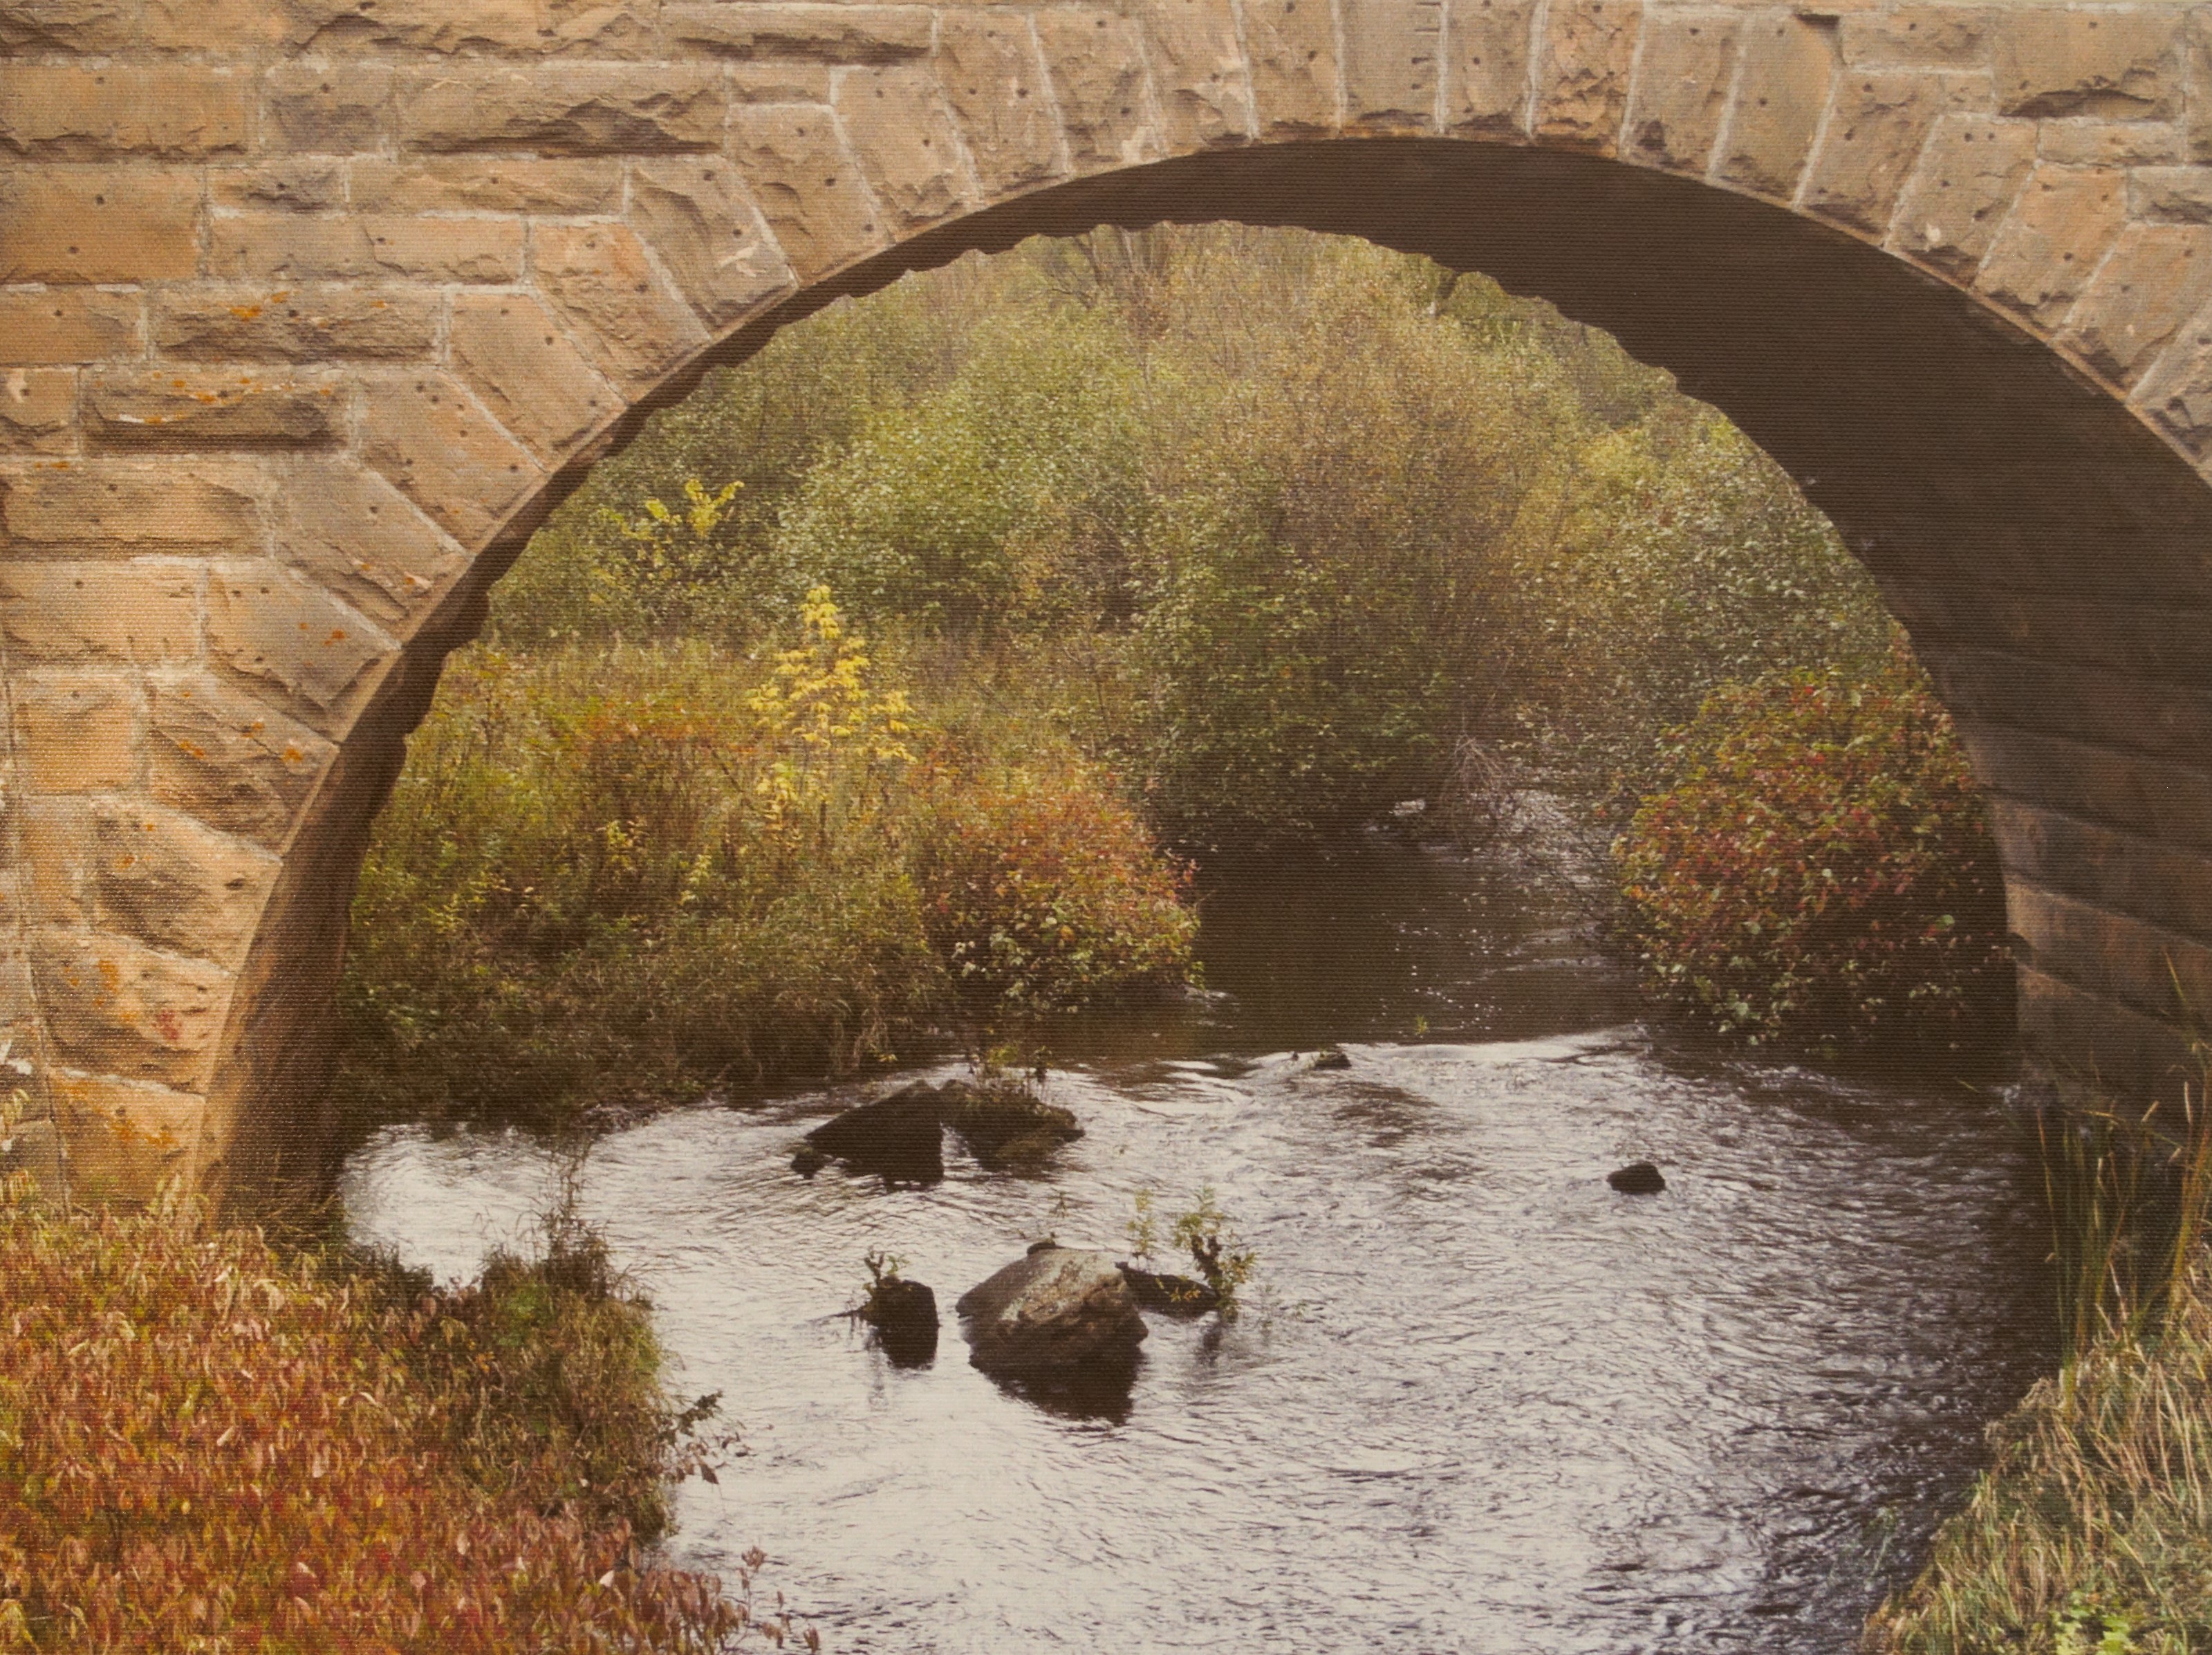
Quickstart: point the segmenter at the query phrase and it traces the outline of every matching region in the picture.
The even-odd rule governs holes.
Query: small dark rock
[[[1346,1070],[1352,1067],[1349,1056],[1340,1050],[1331,1048],[1322,1051],[1315,1057],[1310,1067],[1314,1071]]]
[[[1656,1194],[1666,1189],[1666,1182],[1657,1167],[1649,1161],[1638,1161],[1614,1171],[1607,1176],[1607,1182],[1616,1191],[1634,1195]]]
[[[1117,1267],[1142,1308],[1176,1316],[1198,1316],[1219,1309],[1219,1295],[1206,1283],[1182,1275],[1155,1274],[1123,1263]]]
[[[940,1122],[942,1106],[937,1087],[916,1081],[884,1098],[850,1109],[806,1135],[807,1142],[819,1153],[842,1159],[856,1170],[879,1173],[887,1182],[923,1183],[940,1181],[944,1175]]]
[[[800,1147],[793,1154],[791,1164],[793,1170],[803,1177],[810,1178],[825,1165],[830,1158],[820,1151],[810,1145]]]
[[[879,1346],[895,1366],[915,1366],[933,1358],[939,1339],[939,1320],[933,1292],[927,1285],[892,1276],[878,1282],[859,1314],[875,1329]]]

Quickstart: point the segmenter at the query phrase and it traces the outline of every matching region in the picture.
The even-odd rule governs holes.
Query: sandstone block
[[[1887,6],[1851,14],[1839,19],[1838,37],[1843,63],[1853,69],[1985,69],[1990,61],[1992,36],[2006,26],[1998,8],[1948,4]]]
[[[364,459],[466,547],[485,541],[544,480],[537,462],[480,408],[458,382],[442,374],[424,374],[371,383],[365,390],[362,448]]]
[[[2129,174],[2129,210],[2130,217],[2163,222],[2212,223],[2212,167],[2164,167],[2140,168]]]
[[[88,382],[85,400],[88,435],[103,447],[141,448],[292,448],[325,446],[341,439],[346,411],[337,382],[327,378],[304,380],[228,372],[173,371],[97,374]]]
[[[466,295],[455,300],[448,346],[453,368],[496,418],[549,463],[570,451],[623,410],[622,398],[595,371],[542,307],[523,295]]]
[[[839,78],[835,106],[880,207],[895,227],[907,229],[937,222],[951,215],[972,192],[961,165],[957,137],[933,76],[923,68],[856,70]]]
[[[1245,39],[1249,58],[1253,95],[1261,133],[1288,135],[1333,131],[1340,125],[1340,61],[1334,9],[1318,0],[1250,0],[1243,8]]]
[[[1853,228],[1879,235],[1888,229],[1903,188],[1937,122],[1946,113],[1972,112],[1984,93],[1978,78],[1954,75],[1854,72],[1844,76],[1838,87],[1824,141],[1814,161],[1802,197],[1806,210]]]
[[[521,277],[524,228],[518,219],[434,218],[383,215],[331,216],[285,213],[258,213],[218,216],[210,238],[210,271],[217,278],[270,282],[337,281],[402,276],[422,280],[480,283],[508,283]]]
[[[603,61],[619,59],[645,60],[664,56],[657,30],[662,11],[661,0],[544,0],[540,23],[540,50],[548,56]]]
[[[159,293],[152,300],[152,330],[156,348],[168,356],[199,361],[275,360],[299,362],[338,358],[419,359],[434,354],[442,300],[436,294],[412,289],[313,285],[295,289],[261,286]]]
[[[397,636],[404,637],[436,595],[447,588],[468,565],[468,555],[380,476],[349,464],[333,464],[292,478],[280,499],[276,539],[281,558],[307,578],[333,593]]]
[[[2188,87],[2185,124],[2188,146],[2187,160],[2212,162],[2212,13],[2194,8],[2189,13],[2185,40]]]
[[[1048,11],[1036,15],[1036,26],[1051,76],[1072,166],[1079,173],[1136,164],[1161,152],[1160,141],[1152,125],[1140,34],[1132,21],[1104,11]]]
[[[132,44],[137,22],[131,0],[0,0],[0,51],[25,53],[50,52],[93,54],[122,51]]]
[[[529,149],[548,155],[709,150],[720,148],[726,106],[719,72],[710,67],[673,64],[619,66],[562,64],[520,69],[478,68],[407,71],[399,92],[399,136],[405,147],[427,151]]]
[[[336,751],[331,743],[255,699],[223,686],[203,672],[155,677],[149,695],[148,779],[150,795],[217,828],[250,837],[272,848],[282,847],[298,813]]]
[[[1178,152],[1244,139],[1252,131],[1250,93],[1232,12],[1224,0],[1136,0],[1132,13],[1140,19],[1151,48],[1150,58],[1169,149]]]
[[[1551,0],[1542,19],[1542,40],[1537,69],[1534,132],[1549,144],[1605,155],[1615,153],[1630,89],[1630,78],[1643,12],[1643,0]]]
[[[985,195],[994,198],[1055,175],[1059,169],[1059,132],[1050,111],[1042,58],[1027,17],[1017,13],[948,13],[941,27],[936,67]]]
[[[91,813],[90,886],[95,926],[101,931],[135,938],[165,951],[237,969],[252,940],[280,861],[273,854],[161,806],[96,806]]]
[[[1443,0],[1360,0],[1346,7],[1344,80],[1346,124],[1358,131],[1426,134],[1434,130],[1444,9]]]
[[[197,174],[185,170],[53,165],[0,172],[0,283],[150,283],[191,277],[198,271],[200,185]]]
[[[731,60],[725,70],[726,84],[732,101],[738,104],[798,104],[827,106],[831,102],[832,87],[837,70],[834,65],[808,61],[769,61]]]
[[[883,64],[927,56],[932,48],[933,17],[927,7],[850,3],[672,4],[665,12],[664,26],[672,44],[743,60],[798,60],[840,64]]]
[[[2166,924],[2200,939],[2212,936],[2212,860],[1993,793],[1988,800],[1991,826],[2009,866],[2025,869],[2036,884]]]
[[[141,300],[137,295],[104,292],[85,288],[0,290],[0,361],[9,364],[91,362],[137,353],[141,342]]]
[[[1717,168],[1719,178],[1776,201],[1793,200],[1809,160],[1838,68],[1835,47],[1830,35],[1808,20],[1790,17],[1761,17],[1746,23],[1740,90],[1729,119]]]
[[[2137,9],[2010,7],[1994,40],[1994,70],[2000,113],[2033,117],[2089,115],[2133,119],[2169,113],[2179,106],[2183,76],[2181,47],[2185,15],[2179,8],[2148,6]]]
[[[283,40],[282,7],[268,0],[141,0],[141,46],[156,52],[209,52],[227,49],[276,46]]]
[[[1627,115],[1626,159],[1701,177],[1707,170],[1726,110],[1741,33],[1739,19],[1699,13],[1680,17],[1656,12],[1646,25],[1644,49]]]
[[[544,44],[539,0],[377,0],[366,7],[358,0],[276,0],[285,43],[295,48],[336,52],[362,52],[396,48],[418,52],[459,53],[535,52]],[[259,0],[265,11],[270,0]]]
[[[475,157],[425,156],[397,161],[363,157],[349,163],[353,207],[364,213],[400,215],[450,212],[481,212],[577,216],[610,214],[620,209],[623,163],[609,160],[504,157],[492,167]]]
[[[772,106],[738,111],[734,122],[733,151],[797,279],[806,282],[883,244],[884,238],[857,166],[844,150],[830,110]]]
[[[2212,326],[2201,320],[2184,330],[2143,378],[2130,401],[2147,413],[2159,427],[2199,459],[2212,459]]]
[[[127,681],[112,675],[79,674],[20,675],[13,687],[15,747],[26,784],[35,794],[60,794],[113,790],[134,786],[139,772],[138,742],[140,709],[137,694]]]
[[[17,801],[21,849],[27,879],[21,896],[20,917],[33,925],[77,929],[88,928],[88,868],[90,853],[91,802],[82,798],[33,798]]]
[[[2045,120],[2039,125],[2039,157],[2057,164],[2094,166],[2172,165],[2187,159],[2186,133],[2178,124],[2166,122],[2111,122],[2087,120]]]
[[[1528,80],[1536,9],[1533,0],[1462,0],[1454,7],[1449,23],[1445,107],[1447,129],[1464,136],[1516,140],[1525,137]]]
[[[210,168],[208,175],[209,203],[217,209],[247,210],[336,211],[345,207],[345,177],[342,165],[332,159],[309,157],[276,161],[268,164]]]
[[[1981,268],[1975,285],[1995,302],[2019,312],[2042,326],[2054,326],[2087,286],[2099,263],[2120,232],[2125,216],[2125,175],[2116,170],[2045,167],[2038,167]]]
[[[2212,227],[2136,224],[2126,228],[2070,315],[2057,342],[2072,350],[2091,369],[2118,386],[2131,386],[2182,328],[2212,297]]]
[[[73,547],[101,547],[123,551],[158,551],[185,546],[234,545],[258,538],[259,479],[248,471],[210,464],[190,467],[172,462],[155,469],[106,463],[38,466],[0,478],[0,542],[15,557],[62,555]]]
[[[136,666],[193,658],[199,649],[202,573],[194,563],[136,560],[121,563],[25,562],[0,564],[0,623],[15,660],[43,665],[70,665],[92,661]]]
[[[1986,254],[2033,165],[2036,133],[2033,123],[1979,115],[1954,114],[1938,119],[1925,152],[1902,198],[1889,245],[1954,277],[1966,278]]]
[[[60,1064],[83,1071],[173,1086],[204,1086],[228,1004],[230,974],[211,964],[161,954],[122,935],[45,931],[33,942],[33,966],[45,1002],[52,1050]]]
[[[396,656],[397,646],[362,617],[327,593],[270,563],[226,563],[211,570],[208,589],[207,655],[218,671],[240,681],[240,687],[325,733],[343,733],[362,698],[380,678],[380,670]]]
[[[264,82],[264,141],[290,152],[349,153],[375,149],[393,125],[393,70],[383,64],[344,61],[319,63],[295,61],[276,64],[266,71]]]
[[[252,82],[244,70],[197,65],[152,67],[0,63],[0,148],[43,158],[86,161],[126,155],[187,157],[241,150],[248,143]]]
[[[704,345],[708,336],[689,307],[660,280],[635,233],[621,225],[539,225],[533,233],[532,265],[537,289],[551,308],[566,319],[579,346],[617,385],[633,392],[644,390]]]
[[[725,158],[667,157],[638,161],[632,167],[629,219],[696,312],[714,328],[721,328],[793,285],[790,270],[748,194],[735,164]]]
[[[197,1176],[208,1104],[194,1092],[76,1072],[58,1071],[47,1076],[70,1195],[78,1202],[150,1202],[167,1179]]]
[[[0,453],[68,453],[76,449],[76,371],[73,368],[0,369]]]

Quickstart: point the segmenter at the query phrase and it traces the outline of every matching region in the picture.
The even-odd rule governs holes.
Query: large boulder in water
[[[1060,1143],[1081,1137],[1084,1133],[1069,1110],[1045,1103],[1019,1080],[995,1080],[979,1086],[956,1080],[945,1082],[938,1092],[943,1120],[957,1132],[986,1169],[1033,1168],[1043,1161]]]
[[[985,1371],[1013,1373],[1074,1370],[1125,1372],[1132,1366],[1147,1331],[1134,1295],[1112,1257],[1102,1252],[1054,1246],[1037,1249],[971,1289],[957,1301],[975,1365]]]
[[[922,1183],[940,1181],[944,1175],[941,1129],[942,1105],[937,1087],[916,1081],[884,1098],[847,1110],[805,1135],[807,1143],[819,1153],[842,1159],[857,1171],[878,1172],[889,1182]]]

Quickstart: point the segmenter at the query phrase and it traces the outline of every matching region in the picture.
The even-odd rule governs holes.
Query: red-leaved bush
[[[276,1254],[254,1231],[214,1228],[174,1198],[144,1213],[64,1211],[43,1202],[20,1174],[0,1195],[0,1649],[208,1655],[228,1652],[507,1655],[517,1651],[709,1652],[762,1631],[781,1644],[788,1627],[755,1628],[716,1579],[656,1567],[621,1517],[560,1495],[542,1456],[526,1453],[491,1482],[470,1463],[501,1386],[515,1381],[514,1338],[497,1339],[471,1303],[382,1291],[375,1277]]]
[[[1976,785],[1947,715],[1916,666],[1900,651],[1878,678],[1862,684],[1812,672],[1784,673],[1716,693],[1690,729],[1676,733],[1682,764],[1674,786],[1646,800],[1614,848],[1618,873],[1652,986],[1728,1034],[1763,1044],[1856,1045],[1889,1034],[1970,1043],[2008,1033],[2013,997],[2002,874]]]

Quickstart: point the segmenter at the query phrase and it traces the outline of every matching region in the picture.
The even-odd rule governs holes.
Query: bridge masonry
[[[486,589],[548,508],[658,406],[829,296],[1031,231],[1218,214],[1358,230],[1448,258],[1490,256],[1682,374],[1792,465],[1869,562],[1956,709],[1992,799],[2021,952],[2025,1037],[2040,1056],[2150,1089],[2166,1085],[2193,1007],[2212,1000],[2212,4],[1680,3],[1674,0],[1131,0],[1117,5],[917,5],[742,0],[0,0],[0,1025],[29,1110],[0,1155],[84,1193],[141,1196],[173,1173],[217,1193],[249,1194],[317,1164],[330,1003],[362,838],[449,650],[479,624]],[[1665,274],[1707,268],[1765,293],[1740,315]],[[1603,270],[1564,257],[1583,244],[1613,249]]]

